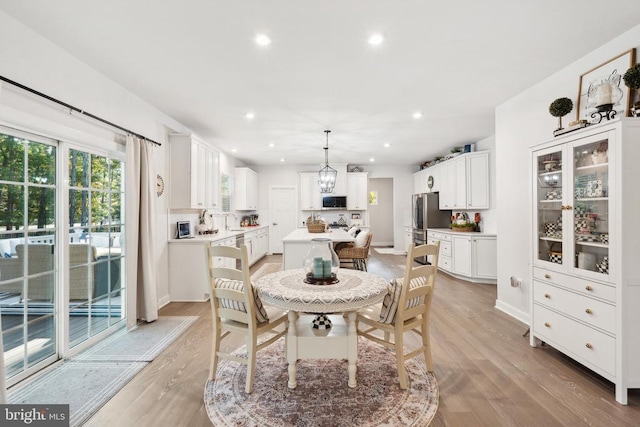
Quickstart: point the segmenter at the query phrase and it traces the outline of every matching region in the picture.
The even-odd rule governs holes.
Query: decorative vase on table
[[[311,240],[311,246],[305,257],[303,263],[303,267],[306,274],[303,282],[314,285],[331,285],[339,282],[337,275],[340,265],[339,258],[333,248],[333,242],[327,238],[315,238]],[[329,329],[332,325],[331,321],[325,313],[316,314],[311,326],[316,329]]]

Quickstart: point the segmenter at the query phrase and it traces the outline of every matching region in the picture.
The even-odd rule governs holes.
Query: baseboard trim
[[[495,308],[500,310],[526,325],[528,328],[530,324],[530,315],[518,309],[517,309],[510,305],[506,304],[499,300],[496,300]]]
[[[170,295],[166,295],[158,300],[158,309],[159,309],[170,303],[171,301]]]

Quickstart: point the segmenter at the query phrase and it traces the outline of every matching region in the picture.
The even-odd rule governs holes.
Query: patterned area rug
[[[155,322],[139,324],[137,328],[129,332],[122,330],[75,356],[55,365],[39,374],[35,375],[8,390],[8,403],[41,404],[70,404],[70,426],[80,426],[85,422],[140,371],[197,320],[198,316],[160,316]]]
[[[220,360],[215,381],[207,381],[204,391],[205,406],[210,419],[216,427],[228,426],[295,427],[319,427],[428,426],[438,408],[439,390],[435,377],[427,371],[422,358],[411,359],[406,365],[409,382],[408,390],[403,391],[399,388],[394,353],[381,346],[359,337],[358,346],[357,387],[352,389],[347,386],[348,377],[346,360],[300,360],[297,364],[297,388],[292,390],[287,387],[288,375],[285,353],[285,343],[283,339],[258,352],[253,394],[245,394],[246,366],[232,361]],[[242,346],[235,354],[246,355],[246,349]]]

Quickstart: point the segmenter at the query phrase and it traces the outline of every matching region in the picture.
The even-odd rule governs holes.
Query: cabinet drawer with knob
[[[552,346],[591,368],[597,368],[611,375],[615,375],[615,338],[605,333],[598,331],[535,303],[533,307],[533,325],[535,336]]]
[[[534,280],[533,285],[533,296],[534,302],[549,308],[553,309],[598,328],[611,333],[615,333],[615,306],[598,300],[574,293],[562,288]]]
[[[573,291],[587,296],[602,299],[614,303],[616,302],[616,290],[614,286],[572,276],[541,268],[533,267],[533,278],[567,288]]]

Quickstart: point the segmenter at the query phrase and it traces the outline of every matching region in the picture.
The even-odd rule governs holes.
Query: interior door
[[[282,239],[297,228],[296,219],[296,208],[297,204],[296,191],[295,187],[271,187],[270,192],[270,225],[269,252],[273,254],[279,253],[283,253],[283,248]]]

